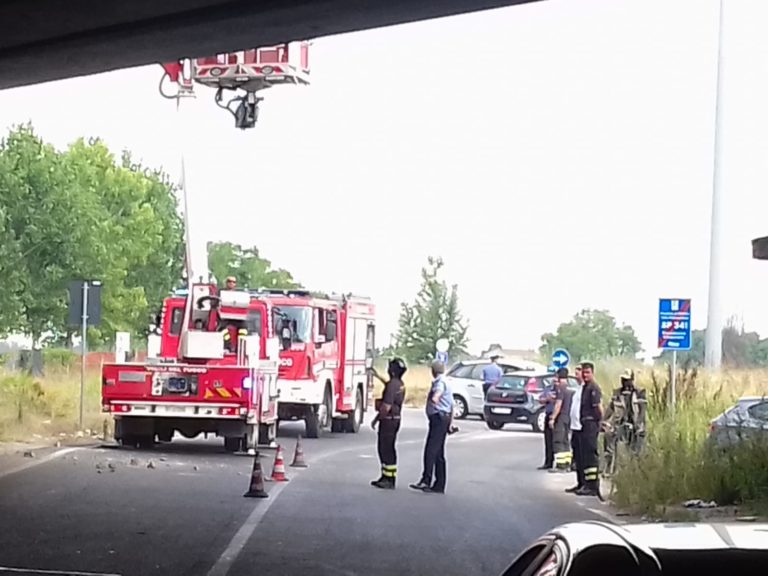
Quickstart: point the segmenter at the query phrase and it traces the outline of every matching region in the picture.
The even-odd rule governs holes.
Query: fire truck
[[[148,446],[157,441],[169,442],[176,432],[187,438],[211,433],[224,438],[224,446],[229,451],[255,452],[258,444],[274,444],[277,431],[277,378],[279,358],[279,342],[270,329],[271,302],[254,298],[246,291],[218,290],[212,284],[193,284],[190,290],[182,291],[165,300],[155,328],[160,337],[159,354],[143,363],[113,363],[104,365],[102,371],[102,411],[113,414],[115,421],[114,438],[123,445]]]
[[[317,438],[322,432],[358,432],[364,416],[373,399],[373,377],[367,368],[373,365],[375,349],[375,307],[369,298],[351,295],[318,295],[302,290],[283,291],[272,290],[253,293],[255,297],[271,306],[271,324],[279,343],[278,397],[278,415],[280,420],[304,420],[307,438]]]

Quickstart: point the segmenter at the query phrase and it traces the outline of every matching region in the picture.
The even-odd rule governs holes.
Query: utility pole
[[[723,254],[722,238],[723,188],[723,161],[724,107],[723,95],[724,77],[724,8],[725,0],[720,0],[716,99],[715,108],[714,160],[710,251],[708,310],[705,346],[705,367],[719,369],[722,361],[722,332],[724,324],[721,293],[722,285],[722,277],[721,270]]]

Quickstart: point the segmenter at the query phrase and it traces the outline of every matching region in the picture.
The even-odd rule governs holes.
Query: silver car
[[[736,404],[722,413],[711,421],[709,439],[716,447],[727,448],[747,438],[757,439],[762,437],[768,440],[768,397],[751,396],[740,398]]]
[[[482,416],[484,407],[483,380],[483,369],[490,365],[490,361],[485,359],[458,362],[451,367],[446,376],[446,380],[451,389],[454,400],[454,418],[463,419],[470,415]],[[547,370],[538,363],[524,361],[499,359],[498,363],[504,372],[531,371]]]

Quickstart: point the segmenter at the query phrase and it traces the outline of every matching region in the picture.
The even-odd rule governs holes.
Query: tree
[[[207,245],[208,255],[208,266],[215,279],[220,283],[228,276],[232,275],[236,277],[240,286],[255,289],[261,288],[276,289],[292,289],[301,288],[300,284],[294,279],[291,273],[281,268],[273,269],[270,261],[261,257],[256,247],[244,248],[240,245],[227,242],[212,242]]]
[[[183,232],[173,188],[164,174],[132,164],[127,152],[119,165],[103,142],[79,140],[62,153],[43,143],[30,125],[13,129],[0,145],[0,254],[3,264],[0,286],[6,296],[0,306],[0,332],[19,332],[29,335],[38,343],[43,334],[51,333],[54,339],[62,339],[70,333],[66,325],[67,287],[70,280],[84,278],[102,280],[102,326],[88,337],[110,341],[116,330],[127,330],[137,334],[145,327],[150,309],[155,310],[180,276]]]
[[[464,320],[459,309],[457,286],[452,284],[450,290],[444,280],[439,280],[440,272],[444,264],[441,258],[429,257],[427,265],[421,271],[422,284],[413,304],[402,303],[398,331],[395,340],[395,351],[407,360],[413,362],[428,362],[434,358],[436,342],[443,337],[449,341],[449,357],[453,358],[466,354],[468,324]]]
[[[575,315],[571,321],[560,325],[555,333],[547,333],[542,336],[542,345],[538,351],[548,359],[556,348],[565,348],[574,360],[595,360],[613,357],[634,357],[643,349],[632,327],[627,325],[618,326],[615,319],[607,310],[584,309]]]

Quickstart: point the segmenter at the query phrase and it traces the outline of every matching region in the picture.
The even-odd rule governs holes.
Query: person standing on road
[[[405,396],[405,388],[402,378],[407,369],[405,362],[399,358],[394,358],[389,361],[387,370],[389,379],[385,380],[372,368],[372,374],[384,383],[382,398],[376,400],[377,413],[370,425],[375,429],[378,424],[378,437],[377,446],[381,467],[381,477],[371,482],[372,486],[383,489],[394,489],[396,484],[397,470],[397,463],[396,440],[400,428],[402,407]]]
[[[446,486],[446,471],[445,444],[447,435],[451,432],[453,412],[453,400],[451,391],[443,377],[445,367],[441,362],[436,361],[431,364],[433,379],[427,399],[426,410],[429,424],[429,428],[424,450],[422,477],[418,483],[409,485],[411,488],[428,493],[444,493]],[[432,482],[434,472],[434,485]]]
[[[646,418],[647,398],[644,390],[636,387],[634,371],[630,369],[625,369],[620,378],[621,384],[620,388],[614,390],[604,415],[603,422],[604,440],[605,472],[608,476],[615,473],[618,445],[626,445],[633,456],[639,455],[644,445],[646,430]]]
[[[490,357],[491,363],[483,369],[482,373],[483,383],[483,397],[485,399],[491,386],[498,384],[503,375],[503,370],[498,364],[499,355],[495,354]]]
[[[547,470],[552,469],[554,462],[553,429],[550,426],[550,421],[554,410],[555,400],[555,386],[553,381],[549,381],[545,386],[538,399],[540,403],[544,405],[544,409],[545,417],[543,435],[544,433],[544,453],[545,457],[543,465],[538,467],[539,470]]]
[[[582,458],[584,470],[584,487],[574,492],[577,495],[601,497],[599,487],[599,465],[598,442],[603,414],[601,402],[602,398],[601,391],[597,383],[594,379],[594,363],[584,361],[581,365],[584,384],[582,391],[580,407],[580,418],[582,426]]]
[[[584,487],[584,473],[582,449],[582,426],[580,417],[581,407],[581,399],[584,382],[582,376],[580,365],[575,368],[575,376],[578,382],[578,386],[574,393],[571,404],[570,418],[571,440],[571,444],[573,463],[577,478],[577,484],[574,486],[565,490],[568,493],[575,493]]]
[[[568,368],[559,368],[556,374],[555,383],[555,401],[552,415],[549,422],[549,426],[552,431],[552,437],[555,465],[554,469],[550,468],[549,472],[570,472],[572,457],[569,434],[570,430],[570,415],[573,392],[568,386]]]

